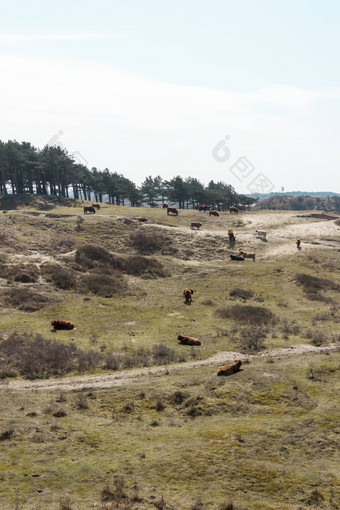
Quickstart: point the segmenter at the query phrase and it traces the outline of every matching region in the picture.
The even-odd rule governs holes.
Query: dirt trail
[[[318,347],[305,344],[301,344],[287,348],[276,349],[252,355],[249,355],[238,352],[226,351],[220,352],[204,360],[192,361],[188,362],[129,370],[106,375],[99,375],[72,377],[60,379],[53,379],[33,381],[20,380],[0,382],[0,390],[24,391],[53,390],[70,391],[88,389],[100,389],[124,386],[138,382],[142,382],[152,378],[172,374],[191,369],[202,367],[217,367],[224,364],[231,363],[238,359],[246,360],[273,358],[278,358],[282,356],[295,356],[313,353],[318,354],[330,352],[340,351],[340,344],[334,344]]]

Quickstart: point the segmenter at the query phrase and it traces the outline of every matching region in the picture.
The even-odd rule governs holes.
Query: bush
[[[130,241],[133,247],[140,252],[145,253],[154,253],[162,250],[170,244],[168,239],[163,233],[155,232],[146,232],[139,230],[130,235]]]
[[[116,294],[120,294],[125,289],[119,276],[115,275],[108,276],[103,274],[90,273],[92,274],[86,274],[81,276],[79,283],[79,288],[80,292],[85,293],[92,293],[103,297],[110,298]]]
[[[282,333],[287,336],[290,335],[295,335],[299,334],[300,330],[300,327],[297,325],[286,319],[284,319],[282,324],[281,329]]]
[[[252,351],[258,351],[264,347],[264,341],[266,337],[266,330],[260,327],[255,328],[245,328],[240,332],[239,336],[240,340],[239,341],[239,345],[242,350],[247,352]]]
[[[80,247],[76,250],[76,261],[78,265],[83,266],[88,269],[92,269],[101,267],[106,267],[108,266],[114,269],[120,269],[120,264],[119,259],[112,254],[106,249],[100,246],[96,245],[87,244]]]
[[[169,348],[162,344],[158,344],[153,346],[153,353],[152,351],[154,363],[157,364],[169,363],[173,361],[174,361],[175,356],[175,352],[174,350]]]
[[[234,305],[228,307],[220,308],[215,311],[215,315],[223,319],[231,319],[238,322],[260,325],[275,323],[277,320],[276,316],[268,309],[261,307],[257,307],[249,305]]]
[[[101,362],[101,354],[91,352],[83,352],[74,345],[67,345],[54,340],[47,340],[39,335],[33,337],[25,334],[21,335],[14,332],[10,334],[8,338],[0,341],[0,357],[3,356],[6,362],[12,366],[20,375],[30,378],[48,377],[51,375],[61,375],[71,371],[77,371],[81,372],[87,369],[95,369]]]
[[[48,296],[41,294],[33,289],[24,287],[15,287],[4,292],[4,304],[15,308],[29,312],[33,312],[38,310],[51,303],[52,299]]]
[[[8,265],[4,264],[4,261],[2,261],[1,268],[1,276],[10,280],[13,280],[17,282],[26,283],[34,283],[38,280],[39,276],[39,268],[35,265],[23,265],[25,266]]]
[[[229,293],[231,297],[241,298],[239,299],[246,300],[251,299],[254,295],[253,291],[236,288],[232,290]]]
[[[144,278],[151,278],[164,277],[168,276],[166,272],[163,268],[162,264],[153,258],[149,258],[142,256],[133,256],[121,260],[121,265],[123,270],[127,273],[132,275],[141,276]]]
[[[71,272],[64,268],[59,265],[47,264],[42,267],[42,271],[47,281],[51,281],[59,288],[65,290],[75,289],[77,286],[77,281],[75,277]]]
[[[10,439],[14,434],[14,430],[12,426],[11,425],[8,429],[1,433],[0,434],[0,441],[4,441]]]
[[[320,346],[325,343],[327,342],[327,336],[321,331],[313,330],[309,330],[306,335],[308,339],[312,340],[311,341],[311,344],[315,346]]]
[[[333,290],[340,291],[340,286],[334,282],[330,280],[316,277],[306,274],[296,274],[295,279],[296,282],[303,287],[304,291],[308,294],[315,294],[321,291]]]

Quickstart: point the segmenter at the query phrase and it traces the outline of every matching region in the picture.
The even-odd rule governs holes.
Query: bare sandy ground
[[[53,390],[68,391],[91,389],[101,389],[124,386],[136,383],[145,382],[153,378],[171,374],[175,374],[186,370],[204,367],[214,367],[214,369],[222,365],[234,362],[236,360],[250,360],[259,359],[278,358],[290,356],[299,356],[307,354],[319,354],[340,351],[340,344],[334,344],[318,347],[305,344],[302,344],[291,347],[272,350],[252,355],[249,355],[238,352],[220,352],[204,360],[195,361],[145,368],[135,369],[117,372],[106,375],[102,375],[71,377],[60,379],[53,379],[32,381],[20,380],[0,382],[0,390],[23,391]]]
[[[323,249],[340,250],[340,227],[336,225],[334,220],[328,220],[304,217],[310,213],[304,211],[300,213],[296,211],[261,211],[254,213],[241,213],[238,218],[227,216],[217,220],[214,225],[213,221],[208,225],[203,225],[200,230],[192,230],[188,227],[179,226],[173,227],[150,223],[143,226],[147,229],[164,229],[175,234],[177,232],[185,233],[194,236],[214,236],[223,238],[224,240],[228,238],[228,229],[233,228],[236,238],[236,242],[233,248],[236,253],[240,250],[238,243],[242,243],[242,251],[255,252],[258,259],[268,259],[272,257],[282,257],[301,252],[309,252],[318,247]],[[267,232],[266,241],[257,237],[256,230],[263,230]],[[232,225],[239,220],[243,220],[245,224],[240,227]],[[297,238],[301,240],[301,249],[297,251],[296,242]]]

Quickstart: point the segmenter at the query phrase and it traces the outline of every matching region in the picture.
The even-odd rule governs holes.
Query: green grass
[[[72,510],[93,508],[110,509],[111,502],[100,501],[106,485],[122,507],[146,509],[161,507],[163,497],[167,508],[191,510],[200,499],[204,509],[217,510],[232,500],[236,509],[274,509],[293,510],[309,508],[313,490],[318,489],[325,499],[320,508],[336,509],[337,467],[339,353],[267,361],[259,359],[243,366],[243,371],[232,377],[216,378],[217,367],[195,369],[135,381],[127,387],[80,392],[86,398],[81,402],[78,392],[17,392],[6,389],[6,379],[0,385],[0,437],[5,437],[0,444],[0,510],[60,509],[62,498],[70,496]],[[264,344],[267,349],[310,343],[309,332],[323,333],[326,343],[334,341],[339,333],[338,291],[334,288],[319,291],[329,301],[311,300],[295,280],[296,274],[303,273],[340,283],[338,272],[339,251],[314,247],[280,257],[265,258],[268,249],[277,246],[276,230],[300,222],[310,226],[310,221],[290,212],[267,212],[264,228],[273,235],[264,244],[252,235],[261,212],[240,214],[238,218],[222,213],[218,219],[196,211],[181,211],[178,218],[170,217],[162,209],[128,208],[104,204],[99,214],[84,216],[80,207],[57,207],[48,211],[27,207],[0,216],[2,230],[1,267],[12,264],[13,268],[54,262],[79,276],[74,266],[76,250],[85,244],[99,245],[120,257],[139,254],[131,243],[130,235],[137,232],[162,233],[174,251],[152,253],[168,273],[168,277],[150,279],[122,274],[126,291],[109,298],[57,288],[40,273],[37,283],[14,282],[0,276],[0,327],[4,339],[11,332],[39,334],[46,338],[109,354],[123,352],[127,356],[163,343],[184,360],[204,359],[220,351],[239,351],[250,331],[243,322],[216,317],[217,308],[245,305],[268,308],[279,320],[266,326]],[[6,289],[25,286],[50,296],[51,304],[32,313],[9,307],[3,296]],[[229,254],[240,249],[256,252],[257,262],[230,263]],[[201,347],[193,348],[177,345],[177,333],[198,337],[203,342]],[[68,319],[76,324],[76,330],[52,332],[51,319]],[[245,302],[229,295],[233,288],[251,290],[255,296]],[[185,305],[182,293],[187,286],[195,290],[191,305]],[[234,248],[229,247],[226,234],[233,227],[237,241]],[[189,231],[190,220],[203,222],[202,232]],[[116,477],[123,477],[125,500],[117,489]],[[149,223],[143,226],[131,219],[138,216],[148,217]],[[78,216],[85,217],[80,230],[76,230]],[[110,274],[106,266],[101,273]]]
[[[237,508],[275,508],[292,509],[304,504],[316,486],[325,498],[327,508],[332,508],[332,493],[336,494],[338,479],[337,462],[339,458],[337,447],[339,416],[336,412],[332,396],[338,388],[339,353],[321,357],[307,356],[270,363],[259,360],[248,365],[237,375],[220,381],[209,368],[155,379],[151,382],[141,380],[131,386],[119,389],[83,392],[88,404],[88,409],[78,409],[77,393],[67,393],[62,403],[58,392],[20,393],[1,391],[1,431],[12,424],[15,435],[2,443],[1,470],[6,493],[1,495],[4,510],[12,508],[17,488],[29,507],[33,504],[49,504],[51,509],[58,508],[58,502],[64,493],[71,494],[76,508],[86,508],[88,504],[100,503],[100,492],[106,484],[113,485],[114,476],[124,477],[127,492],[131,494],[132,486],[136,483],[147,509],[152,494],[165,500],[169,508],[189,508],[200,498],[208,508],[218,508],[219,504],[232,499]],[[324,381],[314,382],[306,376],[310,362],[317,364],[324,373]],[[50,411],[61,406],[66,411],[66,417],[54,418]],[[174,403],[173,395],[180,391],[185,399],[181,404]],[[157,400],[165,406],[162,411],[156,411]],[[196,405],[197,415],[191,412]],[[36,490],[42,491],[37,499]],[[38,416],[29,416],[34,411]]]

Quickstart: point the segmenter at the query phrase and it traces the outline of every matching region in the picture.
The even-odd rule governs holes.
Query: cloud
[[[151,174],[170,178],[178,173],[184,176],[194,176],[206,182],[211,179],[228,181],[244,193],[247,183],[240,184],[227,169],[241,156],[246,156],[258,170],[264,172],[279,190],[282,185],[287,189],[336,189],[336,170],[340,162],[340,154],[336,139],[331,140],[327,133],[338,130],[337,114],[332,115],[332,106],[339,106],[340,88],[312,90],[273,84],[261,90],[245,93],[201,87],[183,86],[161,82],[102,63],[52,58],[48,59],[7,55],[0,55],[0,64],[2,79],[0,140],[12,138],[30,141],[40,148],[61,129],[64,133],[60,140],[71,152],[79,151],[90,165],[119,171],[136,182]],[[212,148],[228,133],[230,137],[229,145],[232,155],[229,162],[221,165],[212,158]],[[325,114],[325,102],[330,105],[330,114]]]

